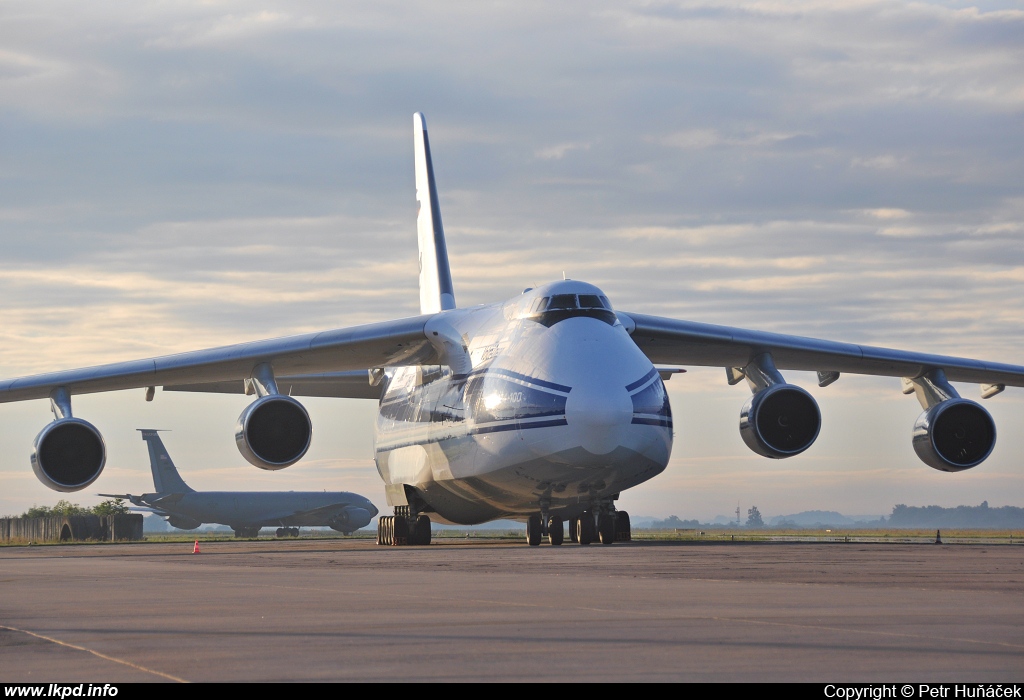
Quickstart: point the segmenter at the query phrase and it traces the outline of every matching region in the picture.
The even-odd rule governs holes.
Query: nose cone
[[[596,455],[608,454],[622,444],[633,416],[633,406],[629,395],[622,384],[604,380],[599,376],[592,376],[577,383],[572,389],[566,401],[566,420],[576,442],[587,451]]]

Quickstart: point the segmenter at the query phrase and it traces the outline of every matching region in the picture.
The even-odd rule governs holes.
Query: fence
[[[93,515],[63,516],[52,516],[37,518],[10,518],[0,519],[0,541],[7,542],[15,541],[50,542],[79,541],[122,541],[143,539],[143,516],[139,514],[101,516]]]

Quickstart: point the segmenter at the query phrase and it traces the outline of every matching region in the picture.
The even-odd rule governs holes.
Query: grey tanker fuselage
[[[272,527],[296,529],[300,527],[330,527],[341,532],[353,532],[369,524],[378,511],[368,499],[354,493],[319,491],[302,492],[288,491],[264,492],[242,491],[196,491],[187,485],[180,475],[156,430],[140,430],[148,448],[155,492],[138,495],[126,494],[100,494],[125,498],[135,505],[163,516],[172,526],[182,529],[194,529],[203,524],[227,525],[240,534],[254,535],[263,527]]]
[[[378,510],[367,500],[358,496],[341,492],[273,492],[205,491],[180,494],[143,494],[138,497],[140,502],[168,515],[172,521],[198,523],[187,530],[203,524],[222,524],[235,529],[257,527],[330,527],[341,524],[340,516],[358,514],[356,518],[347,517],[339,531],[351,532],[368,525]],[[333,508],[333,513],[329,515],[318,511]]]

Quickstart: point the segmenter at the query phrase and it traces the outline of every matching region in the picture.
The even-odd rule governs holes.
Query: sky
[[[467,306],[499,300],[564,275],[599,285],[620,310],[904,349],[1024,364],[1024,11],[1019,3],[829,1],[603,2],[138,2],[2,0],[0,21],[0,377],[14,377],[418,314],[412,113],[426,114],[457,300]],[[721,368],[694,368],[667,383],[677,426],[673,457],[664,474],[623,494],[618,505],[636,515],[708,519],[756,505],[765,517],[814,509],[878,515],[896,505],[1024,505],[1024,391],[1011,389],[985,402],[999,429],[997,446],[985,464],[957,475],[936,472],[917,460],[909,437],[921,406],[892,379],[849,376],[822,390],[806,372],[786,374],[817,397],[824,419],[818,442],[801,456],[778,462],[747,451],[738,434],[739,409],[750,392],[742,385],[729,387]],[[159,428],[186,481],[196,489],[353,490],[386,507],[372,455],[373,401],[308,399],[315,434],[307,458],[286,470],[264,473],[245,462],[234,446],[233,429],[246,397],[161,393],[149,404],[138,391],[74,397],[74,412],[99,427],[109,448],[106,470],[88,490],[64,496],[39,484],[28,465],[33,438],[52,417],[46,400],[0,405],[0,516],[66,497],[85,505],[100,501],[96,494],[152,490],[147,458],[136,428]],[[978,386],[957,385],[963,397],[978,398]]]

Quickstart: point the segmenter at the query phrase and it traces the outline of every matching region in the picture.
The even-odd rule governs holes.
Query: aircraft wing
[[[282,393],[292,396],[380,399],[382,386],[370,384],[367,369],[359,370],[298,375],[285,375],[276,377],[277,384]],[[242,394],[246,393],[244,380],[235,379],[226,381],[165,386],[164,391]]]
[[[913,378],[921,377],[933,370],[942,369],[949,381],[974,382],[986,385],[1004,385],[1024,387],[1024,366],[882,348],[708,324],[626,312],[618,313],[618,317],[637,345],[654,363],[742,368],[764,353],[770,353],[777,369],[816,371],[823,374],[844,373]]]
[[[136,506],[147,508],[150,508],[149,504],[145,502],[141,496],[130,494],[109,494],[101,493],[97,496],[126,500]]]
[[[439,364],[437,352],[427,339],[425,325],[432,315],[416,317],[280,338],[257,341],[142,360],[116,363],[88,368],[69,370],[0,381],[0,403],[49,397],[54,389],[63,388],[71,395],[155,386],[194,385],[213,382],[242,381],[252,376],[254,367],[263,363],[271,364],[278,376],[337,372],[345,370],[362,370],[365,382],[366,369],[392,365]]]
[[[100,493],[99,496],[127,500],[136,506],[149,509],[157,512],[161,512],[161,506],[169,504],[176,504],[186,495],[181,493],[157,494],[144,494],[140,495],[126,494],[108,494]]]

